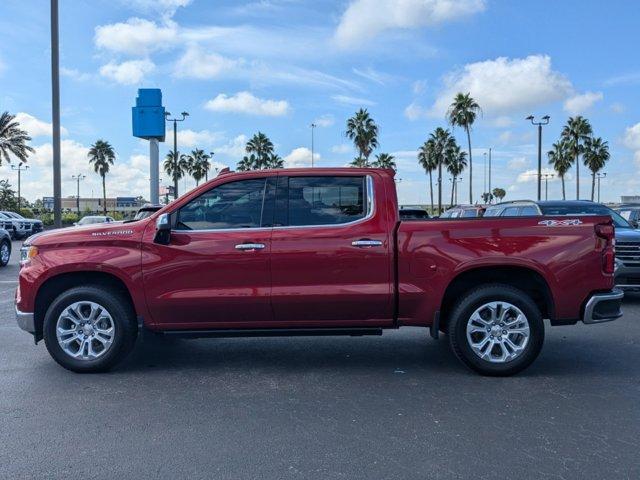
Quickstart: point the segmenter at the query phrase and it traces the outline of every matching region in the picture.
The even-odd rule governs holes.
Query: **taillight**
[[[609,223],[607,224],[599,224],[595,225],[595,232],[598,237],[605,240],[602,257],[602,271],[606,274],[613,274],[615,270],[615,229],[613,224]]]

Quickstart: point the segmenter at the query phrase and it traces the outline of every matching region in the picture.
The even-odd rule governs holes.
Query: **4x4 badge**
[[[549,227],[557,227],[566,226],[579,225],[583,223],[580,219],[570,219],[562,220],[548,219],[550,220],[545,220],[538,222],[538,225],[543,225]]]

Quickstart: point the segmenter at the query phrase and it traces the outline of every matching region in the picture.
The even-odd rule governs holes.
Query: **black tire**
[[[9,254],[6,258],[6,259],[3,260],[2,255],[0,255],[0,267],[5,267],[9,262],[11,254],[11,248],[12,246],[10,241],[6,239],[5,239],[0,242],[0,249],[7,248],[8,248]]]
[[[66,369],[80,373],[105,372],[124,359],[134,346],[137,335],[137,325],[135,313],[130,303],[121,293],[110,290],[100,286],[82,286],[72,288],[62,293],[52,302],[45,315],[43,330],[43,334],[46,346],[50,354],[56,362]],[[60,346],[57,339],[56,330],[57,321],[61,313],[70,305],[79,301],[89,301],[97,303],[106,309],[114,322],[115,330],[113,341],[109,349],[101,356],[91,360],[76,359],[66,353]]]
[[[516,288],[501,284],[490,284],[473,289],[462,297],[455,305],[449,318],[448,327],[450,345],[453,351],[460,361],[473,370],[483,375],[492,376],[506,376],[513,375],[525,369],[536,359],[540,352],[544,341],[544,324],[540,310],[528,294]],[[508,302],[518,308],[525,315],[529,325],[529,339],[523,351],[514,359],[501,363],[494,363],[482,358],[474,352],[467,338],[467,323],[476,310],[487,303],[495,301]],[[498,351],[503,350],[498,346]]]

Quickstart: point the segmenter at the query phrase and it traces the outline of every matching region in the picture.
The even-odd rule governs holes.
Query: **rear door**
[[[272,305],[276,322],[283,325],[310,326],[349,326],[386,325],[392,323],[391,281],[392,245],[383,212],[377,212],[375,207],[384,197],[385,191],[373,191],[373,177],[361,174],[334,176],[306,175],[279,176],[271,252],[272,278]]]

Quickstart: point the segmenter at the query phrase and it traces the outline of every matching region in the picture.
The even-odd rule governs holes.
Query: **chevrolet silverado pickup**
[[[393,171],[379,169],[320,168],[224,172],[145,219],[129,223],[103,224],[41,233],[30,238],[21,250],[21,267],[16,295],[16,313],[19,326],[34,335],[36,343],[43,338],[50,355],[63,367],[78,372],[104,371],[124,358],[142,332],[191,337],[306,335],[380,335],[384,330],[408,326],[425,327],[435,339],[444,332],[456,356],[466,365],[481,374],[497,376],[515,374],[530,365],[542,349],[546,319],[550,325],[593,324],[621,317],[622,292],[614,289],[614,226],[609,216],[430,219],[400,221]]]

